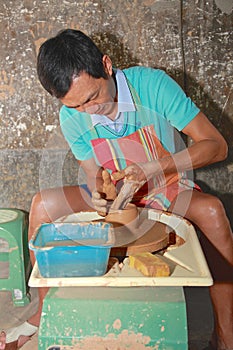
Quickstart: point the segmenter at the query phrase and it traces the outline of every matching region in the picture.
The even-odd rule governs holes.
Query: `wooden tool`
[[[123,186],[122,186],[118,195],[114,200],[110,208],[110,211],[116,211],[114,210],[124,209],[126,206],[132,199],[135,193],[139,189],[141,185],[139,182],[127,180],[127,181],[124,182]]]

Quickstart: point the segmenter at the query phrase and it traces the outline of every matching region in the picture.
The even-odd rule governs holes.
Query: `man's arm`
[[[85,172],[87,179],[87,183],[88,187],[91,192],[98,190],[97,191],[103,194],[104,198],[111,200],[115,199],[116,195],[117,195],[116,188],[114,184],[111,179],[109,172],[96,164],[94,158],[91,158],[91,159],[83,161],[78,161],[80,166],[82,167]]]
[[[223,137],[202,112],[199,112],[195,118],[181,131],[191,138],[193,142],[191,146],[175,154],[143,164],[135,164],[131,165],[124,170],[124,175],[137,181],[141,181],[146,178],[147,180],[162,173],[166,174],[200,168],[225,159],[226,158],[228,149],[227,144]]]
[[[190,136],[193,141],[193,145],[189,147],[190,155],[192,159],[192,164],[194,169],[197,168],[209,165],[216,162],[224,160],[227,156],[228,148],[226,141],[223,137],[208,119],[201,111],[182,131],[186,135]]]
[[[104,169],[98,166],[97,165],[93,157],[90,159],[82,161],[78,161],[79,164],[83,169],[85,173],[87,181],[87,185],[89,189],[91,192],[96,189],[101,189],[103,184],[102,171]]]
[[[192,145],[186,149],[173,155],[174,164],[172,164],[170,157],[166,157],[160,161],[162,169],[165,173],[169,173],[177,169],[178,171],[194,169],[200,168],[225,159],[227,155],[228,148],[225,140],[223,137],[203,113],[199,112],[197,116],[182,130],[182,132],[192,138]]]
[[[92,202],[95,208],[100,215],[105,216],[107,211],[108,200],[114,200],[117,194],[115,186],[111,180],[110,174],[105,170],[103,168],[96,165],[94,158],[83,161],[79,161],[79,165],[83,168],[87,178],[87,185],[89,189],[92,193]]]

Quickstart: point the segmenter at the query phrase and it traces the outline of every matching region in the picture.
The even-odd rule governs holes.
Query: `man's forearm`
[[[209,139],[200,141],[181,151],[175,154],[147,163],[146,168],[147,177],[150,178],[159,173],[163,172],[164,174],[168,174],[177,172],[186,171],[203,167],[211,164],[225,159],[227,154],[227,148],[223,149],[224,148],[219,149],[219,143],[215,140],[207,140]]]
[[[91,192],[96,189],[100,192],[102,191],[103,185],[103,181],[102,177],[99,176],[95,177],[87,176],[87,185],[89,189]]]

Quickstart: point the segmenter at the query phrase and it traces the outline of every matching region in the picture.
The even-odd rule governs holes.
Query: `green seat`
[[[28,294],[27,283],[28,278],[31,271],[31,267],[29,253],[27,238],[28,224],[28,218],[26,213],[17,209],[1,208],[0,211],[0,268],[2,271],[1,265],[8,269],[7,276],[0,275],[0,291],[11,291],[13,301],[16,306],[23,306],[29,303],[30,299]]]

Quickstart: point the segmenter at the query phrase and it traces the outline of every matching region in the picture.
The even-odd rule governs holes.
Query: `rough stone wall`
[[[44,40],[54,35],[61,29],[70,28],[80,29],[94,38],[99,47],[112,57],[114,65],[124,67],[138,64],[166,69],[195,101],[222,132],[227,139],[230,149],[230,155],[227,161],[197,172],[197,178],[205,182],[214,190],[224,193],[233,193],[232,132],[233,115],[232,102],[233,98],[232,85],[232,0],[212,0],[208,1],[198,0],[183,1],[179,0],[98,0],[94,1],[80,0],[21,0],[1,0],[0,5],[0,27],[1,31],[0,44],[1,48],[0,53],[1,62],[0,75],[0,160],[1,164],[0,181],[0,207],[16,207],[29,210],[32,196],[41,188],[77,183],[80,176],[77,165],[59,131],[58,120],[59,102],[44,92],[37,79],[36,70],[36,57],[39,47]]]
[[[188,93],[205,113],[217,128],[221,131],[228,143],[229,147],[229,158],[224,162],[213,165],[204,169],[196,171],[197,178],[203,181],[212,189],[225,193],[233,193],[233,136],[233,49],[233,20],[232,9],[233,5],[232,1],[218,1],[212,2],[206,1],[187,1],[184,10],[184,24],[183,28],[184,32],[185,71],[187,72],[186,88]]]

